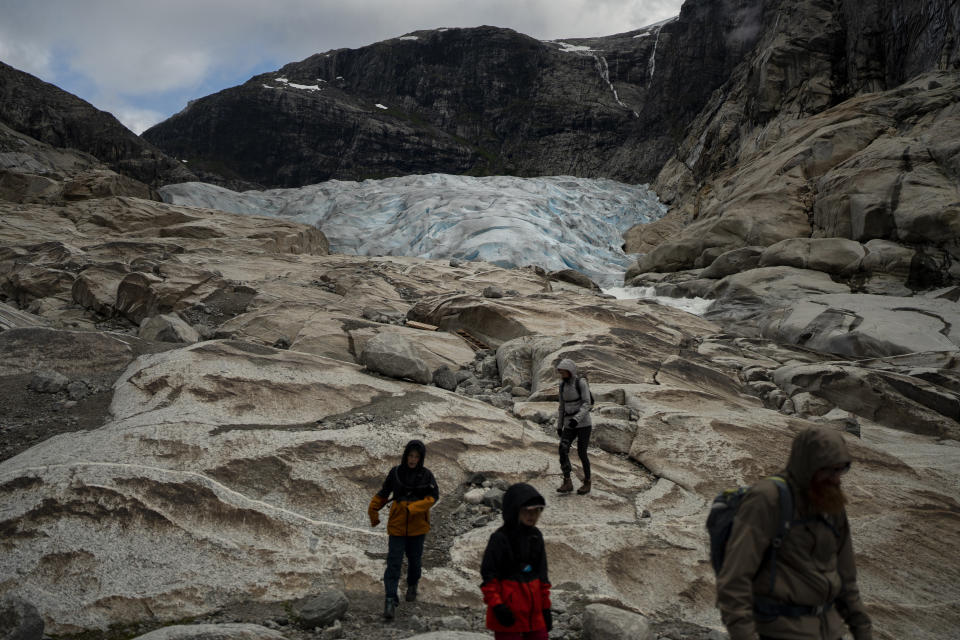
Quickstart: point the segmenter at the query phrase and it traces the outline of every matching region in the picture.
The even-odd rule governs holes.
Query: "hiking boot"
[[[556,491],[560,493],[568,493],[573,491],[573,486],[571,478],[569,475],[566,475],[560,487],[558,487]]]
[[[385,601],[385,605],[383,615],[384,619],[391,620],[395,617],[395,613],[398,601],[388,596]]]
[[[412,602],[416,601],[417,597],[417,591],[418,585],[414,584],[412,585],[408,585],[405,595],[405,600],[408,602]]]
[[[577,495],[583,495],[588,494],[591,490],[591,479],[587,478],[583,482],[581,486],[577,491]]]

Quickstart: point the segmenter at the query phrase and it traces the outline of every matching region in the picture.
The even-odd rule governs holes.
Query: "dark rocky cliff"
[[[651,179],[675,149],[690,122],[755,42],[759,32],[741,28],[745,16],[753,16],[764,3],[759,0],[687,1],[679,18],[664,24],[609,37],[543,42],[507,29],[491,27],[421,31],[361,48],[330,51],[253,78],[243,85],[194,101],[187,109],[144,133],[144,137],[169,153],[190,159],[191,166],[225,176],[224,183],[254,183],[265,186],[296,186],[331,179],[356,179],[429,172],[484,174],[605,176],[633,183]]]
[[[113,115],[97,109],[85,101],[55,86],[0,62],[0,122],[13,130],[57,148],[71,148],[90,154],[117,172],[154,186],[175,181],[192,180],[196,177],[179,162],[168,156],[123,126]]]
[[[773,143],[798,120],[820,113],[858,95],[892,89],[925,71],[960,71],[960,2],[953,0],[785,0],[760,3],[753,22],[760,34],[758,42],[693,121],[679,150],[658,178],[657,189],[664,201],[685,205],[689,213],[695,213],[694,194],[711,178],[750,159]]]

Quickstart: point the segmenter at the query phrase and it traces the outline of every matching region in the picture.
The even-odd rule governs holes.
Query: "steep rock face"
[[[0,62],[0,122],[14,130],[57,148],[72,148],[90,154],[116,171],[152,186],[174,181],[178,182],[193,179],[193,174],[178,161],[168,156],[127,129],[109,113],[97,109],[85,101],[35,77]],[[0,152],[20,151],[19,147],[2,145]]]
[[[694,121],[676,155],[666,163],[656,182],[657,193],[672,206],[667,218],[687,223],[686,229],[652,247],[635,240],[650,235],[639,228],[627,233],[626,251],[648,251],[631,273],[673,271],[706,266],[720,253],[749,245],[768,246],[792,237],[847,238],[861,242],[876,240],[897,242],[929,264],[928,275],[908,282],[913,290],[950,283],[955,277],[957,223],[960,111],[958,104],[960,8],[957,4],[873,0],[868,2],[789,0],[762,14],[761,40]],[[864,287],[871,292],[889,289],[889,285],[877,281]],[[906,292],[901,281],[897,295]]]
[[[357,179],[429,172],[485,174],[602,176],[635,183],[653,177],[682,136],[683,130],[752,45],[757,33],[739,28],[738,21],[765,3],[754,0],[712,2],[688,1],[678,19],[620,35],[545,43],[504,28],[487,27],[423,31],[356,49],[342,49],[316,55],[192,103],[187,109],[144,133],[144,137],[171,154],[189,159],[192,167],[222,174],[221,185],[256,183],[265,186],[298,186],[330,179]]]

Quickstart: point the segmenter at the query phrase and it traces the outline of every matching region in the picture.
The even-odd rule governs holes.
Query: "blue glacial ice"
[[[326,234],[333,252],[363,255],[399,255],[441,259],[454,258],[485,261],[505,267],[537,265],[551,271],[570,268],[583,272],[604,286],[619,285],[632,258],[621,251],[622,233],[633,225],[661,218],[667,209],[645,185],[629,185],[606,179],[589,179],[564,176],[529,178],[507,176],[479,177],[428,174],[355,182],[335,180],[294,189],[236,192],[209,184],[195,182],[164,186],[159,191],[167,203],[205,207],[244,214],[280,217],[317,226]]]

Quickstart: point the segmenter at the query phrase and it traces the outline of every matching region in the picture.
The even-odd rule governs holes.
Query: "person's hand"
[[[576,428],[578,424],[578,421],[575,419],[571,419],[569,424],[570,428]]]
[[[543,617],[546,624],[546,628],[548,632],[552,630],[553,626],[552,613],[550,609],[543,609],[542,612]]]
[[[502,603],[497,605],[493,608],[493,612],[496,619],[502,626],[509,627],[515,624],[516,619],[514,614],[508,605]]]
[[[378,514],[375,513],[370,515],[370,519],[371,527],[376,527],[380,523],[380,519]]]

